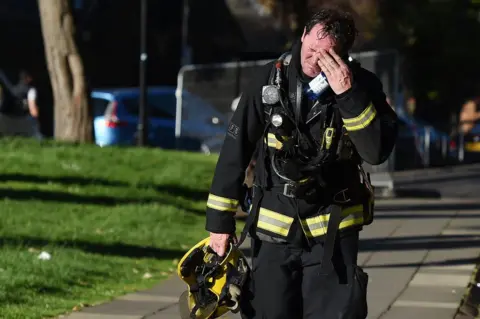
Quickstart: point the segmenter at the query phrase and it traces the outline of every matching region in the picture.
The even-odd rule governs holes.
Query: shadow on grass
[[[179,196],[185,198],[196,201],[206,201],[208,198],[208,191],[204,191],[193,189],[186,188],[181,186],[171,184],[171,185],[166,184],[168,185],[158,185],[154,187],[158,192],[164,193],[168,193],[175,196]]]
[[[3,199],[19,200],[23,201],[34,200],[38,200],[50,202],[65,203],[87,204],[91,205],[112,206],[131,204],[148,204],[152,203],[175,206],[194,214],[204,214],[204,210],[194,209],[185,205],[174,199],[169,199],[158,197],[128,198],[121,198],[108,196],[90,195],[80,195],[57,191],[31,190],[18,190],[7,188],[0,188],[0,198]]]
[[[93,185],[101,186],[124,187],[133,187],[133,185],[125,182],[99,178],[90,178],[75,176],[41,176],[29,174],[1,174],[1,181],[5,182],[10,181],[46,184],[46,183],[52,182],[67,185],[78,185],[82,186]],[[195,189],[183,187],[178,185],[170,184],[159,185],[152,183],[141,183],[136,185],[136,187],[142,189],[151,188],[161,193],[166,193],[196,201],[206,201],[208,196],[208,191],[203,191]]]
[[[109,186],[122,187],[126,187],[130,186],[128,183],[124,182],[100,178],[90,178],[71,176],[43,176],[28,174],[20,174],[4,173],[0,175],[0,180],[4,182],[10,181],[23,182],[34,183],[38,183],[45,184],[50,182],[63,184],[66,185],[79,185],[83,186],[88,185]]]
[[[182,250],[175,250],[152,247],[139,246],[121,243],[114,243],[108,244],[91,242],[79,240],[50,240],[36,237],[22,236],[16,237],[4,237],[0,238],[0,246],[19,246],[41,248],[45,246],[52,245],[57,247],[77,249],[89,253],[98,254],[106,256],[115,256],[133,258],[154,258],[159,260],[172,259],[182,257],[186,252]]]

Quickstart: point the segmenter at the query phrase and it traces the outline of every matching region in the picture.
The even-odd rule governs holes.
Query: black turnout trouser
[[[253,250],[252,282],[249,283],[249,292],[244,294],[242,309],[242,318],[259,319],[334,319],[322,317],[322,309],[326,300],[322,300],[322,296],[328,294],[322,286],[319,274],[323,253],[323,244],[317,244],[309,249],[296,247],[286,244],[278,244],[262,241],[256,241],[252,240]],[[333,261],[336,274],[340,283],[347,283],[346,265],[357,263],[359,232],[355,231],[338,239],[334,249]],[[329,297],[328,302],[336,299]]]

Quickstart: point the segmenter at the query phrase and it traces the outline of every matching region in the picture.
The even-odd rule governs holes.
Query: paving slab
[[[377,202],[376,218],[373,224],[362,230],[361,237],[359,263],[369,275],[368,299],[369,307],[369,319],[393,319],[409,317],[415,318],[436,319],[453,318],[478,261],[480,248],[480,200],[441,198],[439,199],[401,199],[381,200]],[[105,304],[85,309],[67,316],[70,319],[162,319],[179,318],[177,301],[180,294],[185,290],[185,286],[175,275],[151,289],[124,296]],[[240,315],[228,314],[224,318],[239,319]],[[245,249],[249,243],[248,238],[244,244]]]

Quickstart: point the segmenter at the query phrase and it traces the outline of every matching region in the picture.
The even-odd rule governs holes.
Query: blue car
[[[100,146],[119,145],[135,145],[137,138],[137,128],[139,120],[139,98],[140,92],[139,88],[119,88],[117,89],[97,89],[92,91],[91,95],[93,107],[95,143]],[[184,147],[191,150],[200,151],[202,143],[213,136],[224,136],[226,129],[227,121],[226,116],[200,98],[183,90],[182,127],[182,138],[189,141],[188,145],[183,142]],[[149,145],[162,148],[171,149],[176,147],[175,129],[176,123],[176,102],[175,87],[168,86],[149,87],[147,91],[147,106],[149,115],[148,138]]]

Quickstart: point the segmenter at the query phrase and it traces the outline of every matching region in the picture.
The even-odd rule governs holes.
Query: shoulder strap
[[[256,146],[258,151],[257,158],[257,162],[255,171],[257,175],[256,177],[257,183],[253,185],[252,204],[252,209],[247,217],[246,223],[236,244],[237,248],[241,245],[245,239],[258,215],[259,203],[263,197],[263,187],[265,187],[267,183],[267,173],[265,165],[266,146],[263,142]],[[288,76],[288,68],[292,56],[290,52],[286,52],[279,57],[279,58],[273,65],[270,73],[268,85],[280,85],[282,75],[278,73],[279,69],[283,70],[284,76]],[[266,136],[269,125],[268,123],[264,129],[261,141]],[[267,113],[271,110],[271,106],[265,107],[265,112]],[[279,64],[284,67],[279,68]]]

